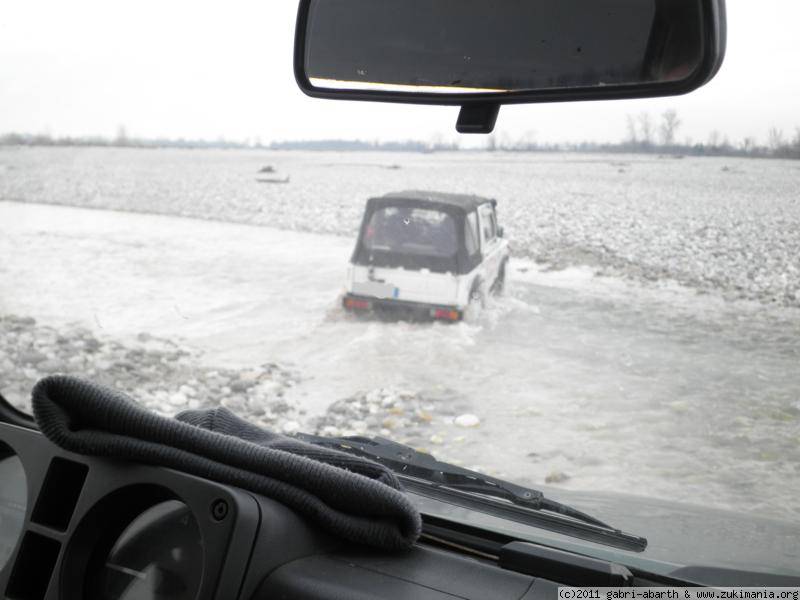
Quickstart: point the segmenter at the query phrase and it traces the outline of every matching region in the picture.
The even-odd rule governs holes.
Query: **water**
[[[530,483],[552,482],[569,489],[619,491],[768,514],[797,521],[800,516],[800,310],[767,294],[761,301],[734,299],[723,280],[700,286],[682,281],[666,260],[663,277],[653,280],[652,271],[632,268],[660,256],[646,247],[622,270],[576,243],[577,224],[587,219],[559,193],[562,234],[525,245],[515,238],[523,228],[497,191],[509,236],[523,249],[512,262],[506,296],[494,299],[476,321],[453,326],[358,321],[345,317],[336,307],[353,238],[333,234],[356,228],[358,210],[377,180],[386,180],[379,192],[421,186],[435,163],[442,175],[437,189],[449,189],[453,174],[464,175],[467,158],[366,155],[349,156],[127,151],[125,168],[117,153],[104,165],[100,151],[61,151],[72,154],[74,173],[63,154],[16,155],[15,168],[0,174],[0,188],[33,200],[135,209],[271,224],[277,228],[159,216],[0,202],[0,273],[0,313],[17,313],[59,326],[75,320],[105,335],[125,339],[143,331],[169,337],[203,350],[207,362],[242,368],[272,360],[295,367],[304,377],[289,398],[318,415],[334,400],[382,387],[422,392],[448,414],[468,411],[481,417],[481,427],[453,432],[444,415],[435,417],[428,447],[438,455]],[[680,211],[721,231],[716,238],[747,240],[754,276],[781,263],[781,235],[756,240],[751,228],[794,218],[785,188],[794,176],[792,163],[742,162],[737,168],[762,171],[761,194],[774,194],[775,207],[754,209],[763,219],[748,218],[746,228],[725,225],[744,221],[745,211],[714,221],[704,214],[708,208],[689,201]],[[662,169],[721,178],[718,162],[656,160],[638,165],[637,185],[677,200],[687,188],[666,185]],[[545,156],[531,168],[576,177],[564,187],[592,188],[586,178],[616,158],[570,166]],[[483,157],[481,180],[496,180],[503,189],[520,184],[518,158]],[[288,185],[250,184],[256,165],[272,163],[293,176]],[[640,220],[647,231],[673,227],[656,202],[627,218]],[[752,194],[752,181],[735,188],[703,191],[717,207]],[[219,195],[209,173],[225,173],[247,192],[244,197]],[[602,244],[616,244],[629,233],[610,231],[606,222],[591,233]],[[296,174],[332,172],[327,189]],[[414,165],[395,170],[381,167],[401,160]],[[118,177],[121,190],[97,191]],[[539,248],[551,265],[531,261]],[[154,207],[160,189],[168,200]],[[570,241],[554,254],[558,239]],[[755,256],[773,257],[762,266]],[[519,196],[511,206],[522,211]]]
[[[0,149],[0,198],[179,215],[273,226],[284,229],[351,235],[357,230],[366,197],[413,188],[480,194],[500,199],[500,216],[516,254],[562,267],[587,264],[609,274],[643,280],[673,279],[693,288],[719,293],[732,298],[746,298],[800,307],[800,166],[796,161],[611,155],[539,155],[468,153],[426,155],[377,153],[315,153],[105,149],[4,149]],[[257,183],[257,178],[286,178],[292,179],[286,185]],[[259,177],[257,170],[268,164],[277,172]]]

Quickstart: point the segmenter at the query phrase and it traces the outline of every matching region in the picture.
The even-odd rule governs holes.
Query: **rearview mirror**
[[[462,105],[457,129],[464,133],[491,133],[500,104],[667,96],[690,92],[709,81],[720,67],[725,51],[725,0],[301,0],[298,16],[295,55],[295,74],[300,87],[310,96],[323,98],[454,105]]]

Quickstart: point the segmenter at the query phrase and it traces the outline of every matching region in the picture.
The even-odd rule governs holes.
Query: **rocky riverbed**
[[[672,280],[705,293],[787,306],[800,306],[800,167],[793,161],[674,157],[476,153],[426,155],[373,153],[286,153],[163,150],[14,148],[0,150],[0,200],[50,203],[194,217],[350,236],[357,231],[365,200],[371,196],[410,188],[482,194],[499,200],[501,222],[517,256],[529,257],[554,269],[586,264],[602,274],[625,277],[645,283]],[[292,178],[285,186],[264,186],[255,180],[263,164],[275,165],[276,172]]]
[[[435,450],[443,457],[448,455],[446,447],[465,443],[469,430],[480,427],[480,419],[473,415],[459,413],[460,400],[447,392],[424,393],[383,388],[355,394],[332,403],[324,414],[310,417],[306,410],[287,398],[287,391],[303,382],[301,374],[273,362],[239,370],[210,367],[202,362],[202,355],[170,341],[142,333],[127,343],[99,337],[80,325],[59,330],[39,324],[32,317],[0,316],[0,393],[17,408],[30,413],[30,392],[35,383],[43,377],[59,373],[82,377],[127,393],[146,407],[168,417],[186,409],[200,409],[224,406],[260,426],[288,434],[307,432],[328,436],[382,435],[427,451]]]
[[[182,348],[174,342],[141,333],[136,339],[126,343],[98,337],[79,325],[59,330],[38,324],[33,318],[9,315],[0,318],[0,392],[15,406],[26,411],[30,410],[30,392],[35,382],[45,376],[60,373],[87,378],[130,394],[145,406],[162,414],[171,415],[188,408],[199,409],[222,405],[253,418],[266,425],[281,427],[287,422],[302,416],[302,411],[284,401],[285,392],[300,381],[299,375],[276,364],[270,363],[241,370],[212,368],[203,364],[199,353]]]

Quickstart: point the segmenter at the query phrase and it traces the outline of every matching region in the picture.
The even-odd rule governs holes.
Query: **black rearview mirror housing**
[[[685,94],[711,81],[723,62],[726,44],[725,0],[440,0],[301,0],[298,13],[294,60],[295,76],[302,91],[315,98],[462,106],[457,129],[463,133],[491,133],[501,104],[644,98]]]

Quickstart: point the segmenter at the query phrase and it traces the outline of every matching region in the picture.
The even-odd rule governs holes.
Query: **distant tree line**
[[[282,141],[273,142],[267,147],[272,150],[301,150],[324,151],[376,151],[399,152],[431,152],[459,150],[459,145],[454,142],[446,142],[435,135],[433,140],[427,142],[416,140],[394,141],[385,141],[339,140],[341,139],[319,140]]]
[[[176,138],[131,138],[119,135],[114,138],[110,138],[99,136],[71,136],[55,137],[45,134],[6,133],[0,136],[0,146],[43,146],[66,147],[112,147],[135,148],[165,148],[206,149],[210,148],[227,149],[266,148],[266,146],[258,145],[251,141],[231,141],[223,139],[211,140]]]
[[[517,140],[513,140],[506,134],[490,136],[487,142],[487,150],[492,151],[555,152],[654,153],[699,156],[737,156],[800,159],[800,126],[796,129],[793,136],[788,136],[780,129],[773,127],[767,132],[766,143],[760,144],[754,137],[745,137],[735,142],[717,130],[712,131],[704,142],[696,142],[687,137],[679,141],[679,133],[682,122],[677,112],[673,109],[665,111],[657,121],[648,113],[629,115],[626,120],[626,135],[623,141],[618,143],[579,142],[575,143],[538,144],[531,133],[527,133]]]
[[[763,144],[751,136],[733,141],[726,135],[714,129],[705,141],[697,142],[687,137],[681,140],[679,136],[682,122],[676,110],[669,109],[656,118],[645,112],[627,117],[625,125],[625,138],[619,143],[578,142],[568,143],[538,143],[535,131],[527,131],[515,139],[505,132],[488,136],[484,150],[514,152],[564,152],[649,153],[700,156],[735,156],[800,159],[800,126],[790,135],[775,127],[769,130]],[[377,151],[422,153],[467,150],[460,147],[457,140],[447,139],[441,134],[434,134],[429,140],[379,141],[335,139],[274,141],[265,145],[257,137],[241,141],[231,141],[221,138],[214,140],[129,137],[121,126],[116,137],[54,137],[44,134],[26,134],[10,133],[0,136],[0,146],[57,146],[147,148],[228,149],[335,151]]]
[[[235,141],[222,139],[212,140],[177,138],[130,138],[123,131],[114,138],[108,138],[100,136],[62,137],[55,137],[45,134],[32,134],[10,133],[0,135],[0,146],[104,147],[133,148],[231,149],[277,150],[346,151],[434,152],[458,150],[458,143],[447,142],[437,136],[431,141],[408,140],[402,141],[370,141],[337,139],[319,140],[276,141],[265,145],[258,139]]]
[[[637,115],[628,115],[626,122],[626,138],[620,145],[628,151],[643,152],[667,152],[694,155],[749,156],[756,157],[791,158],[800,159],[800,126],[791,138],[784,135],[783,131],[773,127],[768,132],[765,144],[759,144],[755,138],[749,136],[732,142],[729,137],[717,130],[711,131],[704,142],[695,142],[688,137],[678,142],[678,133],[682,123],[674,108],[661,113],[660,122],[655,122],[649,113],[641,113]]]

